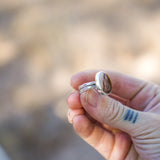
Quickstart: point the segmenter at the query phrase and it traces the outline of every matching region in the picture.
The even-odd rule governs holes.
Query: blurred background
[[[92,159],[93,160],[103,160],[103,158],[93,149],[76,135],[66,117],[67,107],[66,98],[72,90],[70,86],[70,77],[77,72],[86,69],[107,69],[125,73],[146,80],[160,84],[160,76],[159,72],[160,64],[160,0],[124,0],[123,2],[120,0],[45,0],[1,0],[0,3],[0,144],[3,151],[0,151],[0,159],[7,160],[84,160]]]

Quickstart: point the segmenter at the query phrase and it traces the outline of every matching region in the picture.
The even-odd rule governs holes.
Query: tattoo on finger
[[[123,118],[124,121],[128,121],[134,123],[136,123],[138,116],[138,112],[134,111],[135,110],[128,109],[125,114]]]

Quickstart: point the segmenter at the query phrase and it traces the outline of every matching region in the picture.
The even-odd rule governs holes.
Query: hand
[[[90,90],[81,94],[77,91],[71,94],[68,98],[69,111],[68,118],[71,123],[72,123],[75,130],[79,135],[82,138],[93,147],[108,160],[136,160],[140,159],[147,160],[160,160],[160,87],[156,85],[149,83],[114,72],[108,71],[106,73],[110,76],[112,83],[112,94],[109,96],[105,96],[100,94],[94,90]],[[91,71],[81,72],[73,76],[71,80],[71,84],[73,88],[77,90],[78,86],[82,84],[90,81],[94,81],[95,75],[98,71],[92,70]]]

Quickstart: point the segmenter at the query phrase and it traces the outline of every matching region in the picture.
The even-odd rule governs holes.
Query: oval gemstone
[[[107,94],[107,95],[111,92],[112,88],[112,86],[111,81],[109,77],[106,73],[102,72],[98,72],[95,77],[96,86],[98,91],[102,94]]]

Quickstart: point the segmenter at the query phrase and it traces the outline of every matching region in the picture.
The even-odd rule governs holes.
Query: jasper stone
[[[95,77],[95,80],[97,89],[101,94],[106,95],[107,93],[107,95],[111,92],[112,88],[112,86],[111,81],[109,77],[106,73],[102,72],[98,72]]]

